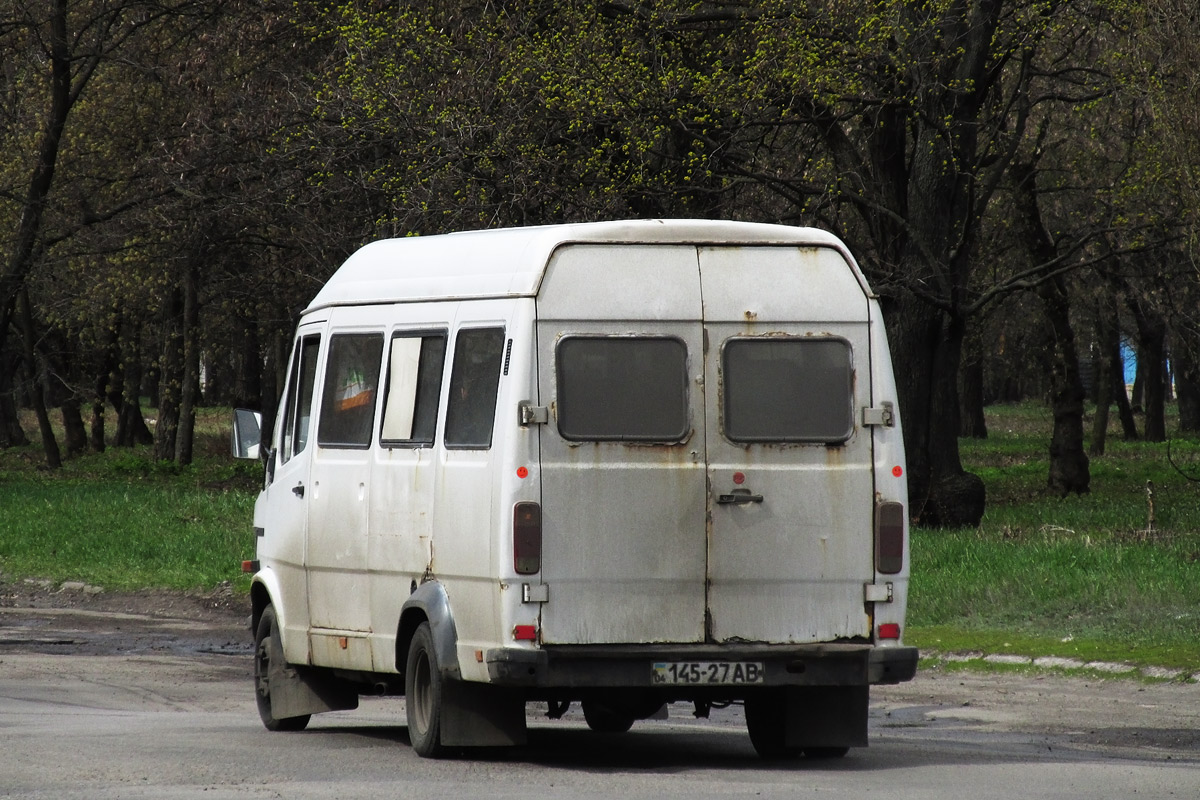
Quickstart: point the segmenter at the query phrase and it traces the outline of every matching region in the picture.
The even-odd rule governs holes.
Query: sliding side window
[[[383,347],[383,334],[339,334],[331,337],[322,395],[318,436],[319,446],[331,448],[367,448],[370,444]]]
[[[834,338],[763,338],[730,339],[723,348],[724,434],[734,442],[793,442],[836,443],[845,441],[853,433],[853,375],[850,345],[846,340]]]
[[[687,387],[687,349],[683,341],[673,337],[573,336],[562,339],[557,348],[557,417],[560,434],[567,440],[679,442],[685,438],[689,430]]]
[[[380,442],[385,446],[399,446],[422,447],[432,445],[435,434],[446,347],[446,333],[397,333],[391,341]]]
[[[453,367],[451,376],[444,441],[448,448],[488,449],[491,445],[505,337],[504,329],[498,328],[460,330],[456,338]]]

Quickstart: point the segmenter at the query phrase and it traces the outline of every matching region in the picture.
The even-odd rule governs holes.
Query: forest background
[[[978,524],[986,506],[983,482],[961,466],[959,436],[986,437],[983,407],[993,402],[1045,397],[1054,416],[1045,486],[1052,495],[1085,494],[1115,408],[1125,438],[1165,439],[1167,407],[1177,409],[1179,431],[1200,431],[1200,274],[1196,261],[1200,150],[1200,11],[1191,0],[767,0],[748,2],[525,0],[308,3],[279,0],[2,0],[0,15],[0,448],[40,436],[49,468],[88,449],[150,443],[158,460],[190,463],[199,405],[274,408],[297,314],[345,256],[370,239],[477,228],[634,217],[730,218],[827,228],[847,241],[882,300],[900,384],[913,521],[938,527]],[[1136,381],[1127,389],[1122,349],[1136,354]],[[17,409],[34,408],[39,431],[23,430]],[[153,431],[145,422],[144,402],[155,407]]]

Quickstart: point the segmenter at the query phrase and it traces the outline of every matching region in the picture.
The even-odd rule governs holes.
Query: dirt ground
[[[252,638],[249,631],[249,600],[234,593],[227,585],[206,593],[150,591],[111,593],[76,583],[61,585],[38,581],[0,581],[0,653],[16,651],[79,655],[98,655],[143,652],[213,652],[217,653],[252,652]]]

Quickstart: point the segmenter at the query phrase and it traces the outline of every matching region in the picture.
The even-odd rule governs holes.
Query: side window
[[[842,442],[849,438],[853,430],[852,363],[850,344],[843,339],[792,338],[730,339],[723,348],[724,433],[730,440],[744,442]]]
[[[447,447],[470,448],[489,448],[491,444],[504,342],[504,329],[466,329],[459,332],[456,339],[453,365],[450,383],[444,442]]]
[[[380,440],[385,445],[429,446],[433,443],[435,433],[446,346],[445,333],[429,334],[401,333],[392,337],[388,364],[388,373]]]
[[[280,463],[284,463],[305,449],[309,436],[316,372],[317,357],[320,343],[320,336],[307,336],[299,342],[294,356],[289,383],[290,393],[284,406],[284,417],[281,431],[282,435]]]
[[[687,388],[687,349],[683,341],[670,337],[579,337],[564,338],[557,347],[557,415],[560,434],[568,440],[650,441],[677,442],[686,437],[689,427]]]
[[[318,443],[323,447],[346,448],[363,448],[370,445],[375,404],[383,347],[383,334],[339,334],[331,337],[323,387],[318,436]]]

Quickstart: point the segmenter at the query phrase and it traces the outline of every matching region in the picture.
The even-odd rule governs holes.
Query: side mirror
[[[258,412],[246,409],[235,409],[233,413],[232,452],[234,457],[240,459],[258,459],[260,455],[260,443],[261,437],[262,415]]]

